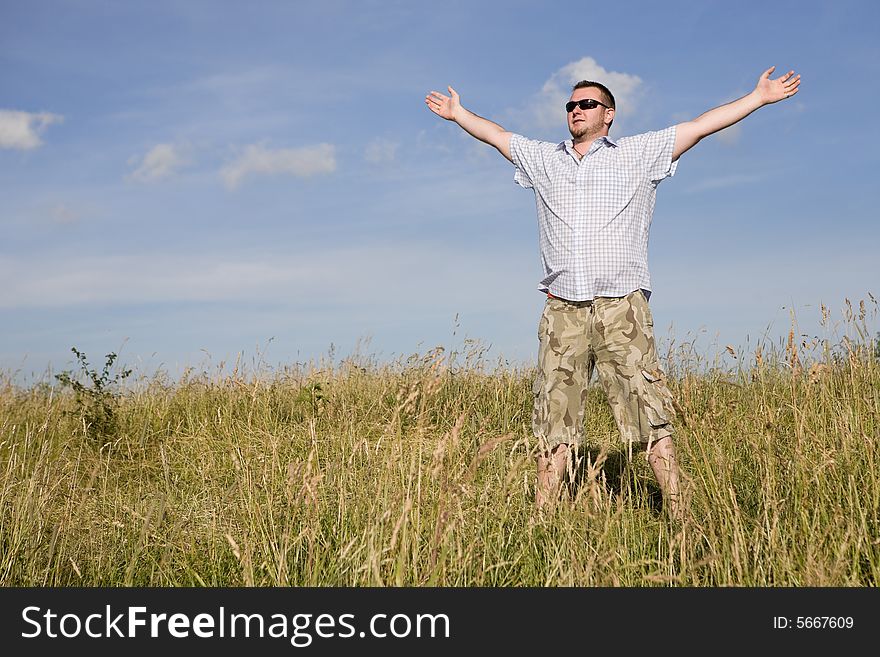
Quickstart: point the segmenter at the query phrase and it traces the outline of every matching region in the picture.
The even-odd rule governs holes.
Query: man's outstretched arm
[[[773,65],[761,75],[754,90],[744,97],[708,111],[693,120],[677,125],[672,160],[676,160],[703,138],[738,122],[761,107],[790,97],[797,93],[800,82],[800,75],[794,76],[794,70],[772,81],[769,76],[775,70]]]
[[[511,160],[510,145],[511,133],[495,123],[477,115],[464,108],[460,103],[459,95],[450,85],[448,89],[450,96],[434,91],[427,95],[425,101],[429,109],[439,116],[447,120],[453,121],[472,136],[494,147],[509,160]]]

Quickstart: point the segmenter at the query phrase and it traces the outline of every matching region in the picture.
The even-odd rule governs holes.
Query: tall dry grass
[[[533,513],[535,466],[530,426],[532,370],[488,366],[481,353],[445,354],[441,348],[384,366],[362,356],[277,370],[218,374],[191,371],[174,383],[161,375],[142,378],[119,393],[118,429],[111,438],[94,438],[72,396],[47,383],[23,388],[8,381],[0,387],[0,584],[11,586],[303,586],[377,585],[400,586],[875,586],[880,576],[880,365],[862,303],[830,336],[804,341],[793,328],[788,344],[723,355],[733,367],[710,365],[686,349],[671,349],[665,363],[679,408],[676,443],[691,499],[683,523],[669,522],[661,511],[659,492],[643,456],[628,457],[620,445],[610,412],[598,388],[589,394],[587,436],[567,502],[543,517]]]

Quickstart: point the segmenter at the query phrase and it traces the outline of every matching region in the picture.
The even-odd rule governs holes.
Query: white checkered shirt
[[[533,189],[536,199],[541,257],[544,273],[537,289],[571,301],[589,300],[599,296],[620,297],[638,289],[651,290],[647,259],[649,233],[658,183],[675,172],[678,163],[672,161],[676,127],[672,126],[664,130],[612,140],[606,137],[595,140],[584,158],[578,159],[571,140],[558,144],[533,140],[514,134],[510,142],[511,157],[516,169],[514,181],[523,187]]]

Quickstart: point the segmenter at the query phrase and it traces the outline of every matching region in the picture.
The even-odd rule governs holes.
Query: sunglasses
[[[567,113],[571,113],[578,106],[581,110],[590,110],[595,108],[599,105],[610,109],[609,106],[594,99],[583,99],[578,101],[570,101],[566,103],[565,108]]]

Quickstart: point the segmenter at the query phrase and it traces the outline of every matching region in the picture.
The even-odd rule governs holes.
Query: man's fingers
[[[799,89],[800,80],[799,77],[795,78],[783,85],[783,97],[786,98],[790,97],[797,93]]]
[[[784,84],[784,89],[787,91],[791,91],[798,88],[800,81],[800,76],[793,78]]]
[[[449,98],[441,93],[434,91],[432,91],[425,99],[426,104],[431,111],[437,115],[447,119],[449,118]]]
[[[448,103],[448,99],[441,97],[426,97],[426,103],[433,109],[439,110],[441,108],[447,103]]]
[[[765,79],[769,77],[771,73],[776,69],[775,65],[769,68],[763,73],[761,77]]]

